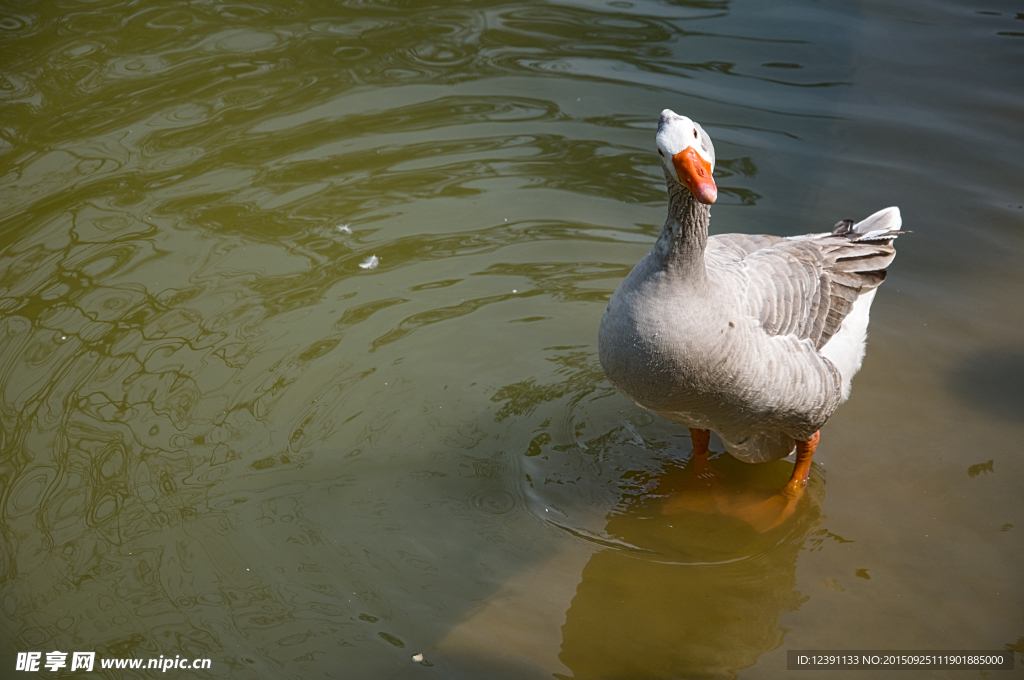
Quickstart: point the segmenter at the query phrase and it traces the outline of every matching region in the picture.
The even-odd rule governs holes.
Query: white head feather
[[[713,172],[715,164],[715,155],[714,148],[709,137],[699,125],[687,117],[679,115],[669,109],[665,109],[661,113],[656,140],[663,162],[668,168],[672,168],[671,161],[672,157],[690,147],[694,148],[698,155],[709,163]]]

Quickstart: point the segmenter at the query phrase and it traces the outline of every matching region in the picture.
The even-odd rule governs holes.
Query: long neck
[[[690,191],[670,176],[668,182],[669,205],[668,216],[656,245],[667,267],[683,279],[699,283],[706,282],[706,271],[704,259],[704,253],[708,237],[708,226],[710,218],[710,206],[702,204],[696,200]]]

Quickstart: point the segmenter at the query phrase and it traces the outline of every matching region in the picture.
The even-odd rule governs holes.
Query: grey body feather
[[[784,457],[794,450],[796,440],[807,441],[825,423],[849,391],[849,381],[863,357],[868,307],[896,252],[891,241],[899,233],[899,209],[882,210],[858,224],[842,221],[829,233],[795,237],[731,234],[708,237],[709,207],[700,204],[666,169],[669,191],[669,217],[654,247],[636,266],[613,295],[602,318],[599,334],[599,358],[611,383],[635,403],[686,426],[713,430],[721,436],[733,456],[753,463]],[[860,300],[860,310],[850,316]]]

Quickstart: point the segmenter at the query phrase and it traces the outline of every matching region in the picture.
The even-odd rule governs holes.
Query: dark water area
[[[0,677],[14,676],[18,653],[96,651],[96,669],[62,674],[108,678],[787,678],[786,649],[1004,649],[1024,666],[1024,303],[1024,7],[1010,2],[570,2],[117,3],[96,2],[5,3],[0,13]],[[716,143],[718,196],[711,231],[802,235],[897,204],[908,231],[872,309],[867,356],[849,400],[824,427],[807,494],[786,524],[760,534],[739,520],[684,510],[691,445],[686,430],[637,408],[609,386],[597,360],[597,326],[607,299],[660,233],[667,205],[653,134],[664,107],[697,120]],[[792,462],[747,466],[723,454],[713,460],[738,493],[763,493],[786,482]],[[100,669],[100,658],[210,658],[210,670]],[[975,677],[979,671],[928,671],[927,678]]]

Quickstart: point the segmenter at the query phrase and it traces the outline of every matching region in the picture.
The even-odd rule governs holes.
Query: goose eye
[[[695,128],[693,131],[693,135],[695,139],[698,138],[698,134]]]
[[[658,149],[658,152],[660,156],[664,157],[664,152],[660,149]]]

